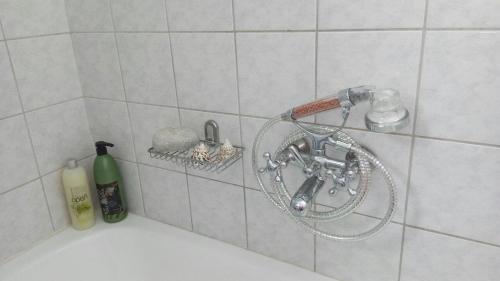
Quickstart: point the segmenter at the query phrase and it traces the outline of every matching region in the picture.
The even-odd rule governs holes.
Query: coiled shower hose
[[[277,168],[274,175],[270,179],[270,183],[273,188],[271,191],[266,188],[258,166],[258,155],[262,137],[269,129],[282,120],[281,116],[277,116],[264,124],[257,134],[253,145],[252,154],[252,165],[254,173],[257,178],[260,188],[267,198],[277,207],[289,216],[306,231],[327,239],[349,241],[355,241],[365,239],[377,233],[386,225],[390,222],[394,213],[396,206],[396,187],[390,174],[380,161],[370,153],[365,150],[348,135],[344,132],[334,128],[326,126],[312,125],[309,128],[316,131],[326,133],[331,133],[334,138],[340,141],[351,145],[350,149],[355,155],[359,163],[359,172],[360,178],[356,192],[348,201],[341,206],[332,210],[322,212],[313,210],[309,211],[305,217],[298,217],[293,214],[289,206],[291,198],[290,194],[287,189],[281,173],[281,167]],[[360,233],[347,235],[320,230],[315,227],[316,223],[337,220],[346,216],[354,212],[356,208],[360,206],[366,196],[371,177],[372,168],[370,164],[379,169],[384,177],[389,195],[389,202],[387,210],[384,216],[375,226],[368,230]],[[274,154],[278,155],[292,143],[306,136],[305,132],[298,130],[287,137]],[[273,192],[276,196],[272,196]]]

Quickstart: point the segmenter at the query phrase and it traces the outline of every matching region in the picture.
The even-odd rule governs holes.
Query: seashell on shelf
[[[236,148],[232,145],[228,139],[225,139],[225,141],[223,145],[221,146],[217,155],[217,160],[222,161],[227,159],[233,156],[236,152]]]
[[[196,161],[203,162],[208,161],[210,160],[209,153],[207,146],[203,143],[198,144],[193,150],[191,158]]]

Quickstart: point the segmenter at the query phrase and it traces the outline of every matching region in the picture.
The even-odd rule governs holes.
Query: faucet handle
[[[328,170],[327,169],[326,174],[332,177],[333,182],[333,186],[330,188],[328,192],[331,197],[335,196],[339,190],[345,188],[350,196],[353,196],[357,194],[357,190],[351,188],[350,184],[354,176],[346,173],[345,172],[339,175],[335,174],[333,170]]]
[[[305,161],[302,156],[299,150],[296,145],[292,144],[293,145],[288,146],[288,152],[289,150],[293,157],[293,160],[297,161],[303,168],[307,166]]]
[[[283,162],[273,161],[270,153],[269,152],[265,152],[263,155],[263,156],[266,161],[266,166],[262,168],[258,169],[260,173],[273,172],[279,167],[283,165]]]

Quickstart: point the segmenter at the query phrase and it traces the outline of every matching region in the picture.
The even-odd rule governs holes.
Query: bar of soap
[[[186,150],[196,145],[200,141],[195,131],[189,128],[178,128],[168,127],[159,130],[154,134],[152,142],[153,147],[156,152],[164,153],[169,152],[181,151]]]

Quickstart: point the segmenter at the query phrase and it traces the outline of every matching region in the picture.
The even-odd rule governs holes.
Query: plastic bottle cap
[[[67,164],[67,168],[72,169],[76,168],[77,166],[78,168],[78,161],[74,159],[69,159],[71,160],[68,160]]]
[[[107,154],[107,146],[112,147],[114,146],[114,144],[103,141],[98,141],[95,143],[97,155],[103,155]]]

